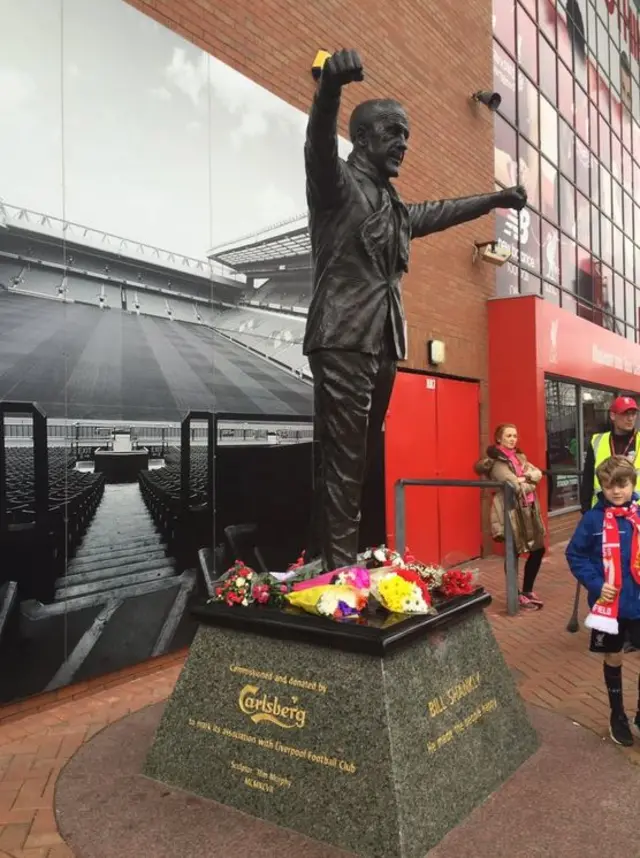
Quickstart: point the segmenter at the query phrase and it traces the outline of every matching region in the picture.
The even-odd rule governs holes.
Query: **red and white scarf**
[[[623,580],[620,546],[620,536],[617,518],[624,517],[632,523],[632,538],[630,554],[631,560],[631,573],[635,582],[640,586],[640,557],[638,553],[639,541],[640,517],[637,505],[634,501],[629,507],[605,507],[602,540],[602,557],[604,569],[605,582],[617,590],[613,601],[605,602],[600,599],[595,603],[585,622],[586,627],[610,634],[618,634],[618,619],[620,596]]]

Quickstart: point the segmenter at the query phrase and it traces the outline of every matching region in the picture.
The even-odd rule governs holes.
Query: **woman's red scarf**
[[[620,596],[623,580],[623,573],[621,560],[619,527],[616,519],[623,517],[628,519],[632,524],[631,561],[631,573],[635,582],[640,586],[640,557],[638,553],[639,543],[640,518],[638,506],[634,501],[629,507],[605,507],[602,540],[602,554],[605,582],[616,588],[616,594],[613,602],[605,602],[600,599],[595,603],[585,622],[586,627],[610,634],[618,634],[618,619]]]

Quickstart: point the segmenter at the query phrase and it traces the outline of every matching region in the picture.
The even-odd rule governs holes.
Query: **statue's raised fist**
[[[361,59],[355,50],[341,50],[334,53],[326,61],[322,69],[321,86],[334,90],[338,90],[343,86],[353,82],[358,82],[364,80],[364,73]]]
[[[504,190],[500,193],[501,201],[501,205],[505,208],[510,208],[519,211],[523,209],[527,204],[527,192],[523,185],[518,185]]]

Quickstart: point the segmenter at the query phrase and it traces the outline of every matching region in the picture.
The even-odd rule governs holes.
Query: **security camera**
[[[491,112],[496,111],[500,106],[502,99],[501,95],[499,93],[491,91],[478,91],[472,95],[472,99],[488,107]]]
[[[480,255],[482,260],[495,266],[500,267],[511,259],[512,253],[509,248],[499,244],[497,241],[492,241],[488,242],[478,242],[474,243],[473,260],[475,263]]]

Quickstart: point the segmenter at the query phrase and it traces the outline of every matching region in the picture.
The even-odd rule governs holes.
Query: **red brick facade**
[[[345,134],[349,112],[356,102],[375,96],[395,96],[407,106],[412,126],[410,150],[397,186],[407,200],[456,196],[493,189],[493,127],[490,112],[469,102],[470,93],[493,84],[491,0],[470,0],[464,4],[420,3],[415,0],[399,0],[392,4],[371,0],[295,2],[288,0],[237,1],[234,5],[220,0],[129,0],[130,3],[306,112],[314,89],[309,67],[317,50],[353,47],[360,51],[365,67],[366,83],[350,87],[346,95],[340,130]],[[410,274],[405,279],[404,292],[409,328],[409,366],[427,368],[426,343],[431,337],[445,340],[447,350],[445,373],[487,379],[487,344],[485,300],[494,293],[494,270],[486,265],[472,265],[472,242],[493,238],[494,224],[488,219],[413,244]]]

